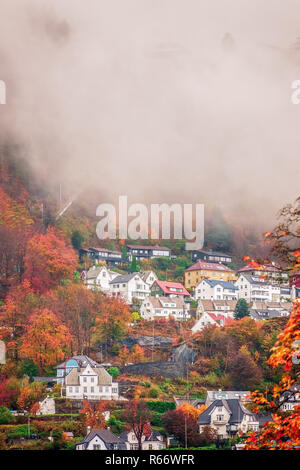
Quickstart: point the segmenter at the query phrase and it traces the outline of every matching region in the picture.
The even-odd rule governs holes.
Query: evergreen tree
[[[247,303],[245,299],[239,299],[236,305],[235,309],[234,318],[236,319],[240,319],[250,315],[249,308]]]
[[[130,272],[132,273],[137,272],[138,268],[137,267],[137,261],[135,255],[132,259],[130,266]]]
[[[127,250],[126,245],[123,245],[122,252],[122,259],[127,259]]]

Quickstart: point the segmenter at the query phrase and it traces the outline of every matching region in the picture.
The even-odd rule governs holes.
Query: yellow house
[[[185,288],[193,288],[197,286],[203,279],[218,280],[227,281],[235,281],[238,277],[234,271],[226,266],[220,263],[210,263],[199,261],[185,270]]]

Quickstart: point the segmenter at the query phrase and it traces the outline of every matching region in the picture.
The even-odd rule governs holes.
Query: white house
[[[205,300],[237,300],[238,296],[238,287],[232,282],[230,282],[215,280],[204,279],[196,286],[194,295],[196,300],[202,299]]]
[[[266,301],[279,302],[281,299],[281,285],[267,281],[259,276],[247,274],[241,274],[235,284],[238,288],[238,298],[244,298],[248,303],[256,301]]]
[[[39,409],[36,414],[39,415],[48,415],[55,414],[56,411],[55,402],[54,398],[47,396],[45,399],[40,402],[39,403]]]
[[[62,363],[54,367],[57,372],[56,382],[65,385],[65,378],[69,373],[72,369],[85,368],[89,364],[92,368],[96,368],[100,367],[100,364],[85,355],[76,355],[68,359]]]
[[[66,385],[66,397],[72,399],[82,399],[84,398],[88,400],[116,400],[119,398],[118,383],[112,382],[112,376],[102,367],[96,367],[94,368],[89,365],[83,368],[73,368],[68,374],[65,379]]]
[[[153,296],[149,296],[142,302],[140,310],[140,315],[146,320],[152,320],[155,318],[168,318],[172,315],[177,321],[188,320],[190,317],[189,308],[189,304],[184,302],[184,299],[181,297],[173,297]]]
[[[82,277],[84,281],[87,288],[95,290],[97,289],[103,291],[101,292],[108,293],[110,290],[110,283],[113,279],[119,275],[119,274],[113,271],[107,269],[107,267],[103,265],[101,266],[97,266],[93,265],[87,272],[83,271]]]
[[[259,423],[256,416],[245,407],[239,399],[219,399],[210,404],[200,415],[198,419],[199,431],[201,433],[204,427],[209,426],[216,430],[220,438],[227,438],[235,436],[239,432],[246,433],[249,431],[259,431]]]
[[[158,278],[155,272],[150,270],[148,271],[140,272],[141,277],[145,283],[149,285],[149,288],[154,282],[154,281],[158,280]]]
[[[134,298],[141,300],[143,300],[150,295],[150,289],[149,285],[144,281],[139,273],[130,273],[132,274],[119,275],[113,279],[110,283],[110,291],[111,295],[117,297],[121,297],[127,304],[132,304]]]
[[[224,326],[230,323],[232,320],[231,316],[225,314],[225,315],[221,313],[216,313],[204,312],[196,322],[191,329],[193,333],[200,331],[209,325],[215,325],[219,327]]]
[[[143,435],[142,440],[142,450],[160,450],[166,448],[166,444],[163,440],[163,436],[157,431],[151,429],[148,436]],[[125,442],[127,450],[138,450],[138,442],[134,432],[132,430],[121,433],[120,438]]]
[[[300,382],[296,382],[291,385],[290,389],[284,392],[281,396],[279,400],[281,404],[279,408],[283,411],[293,411],[295,407],[300,405]]]
[[[115,435],[108,429],[102,429],[96,430],[98,429],[89,430],[88,428],[88,432],[85,438],[76,445],[76,450],[127,450],[125,442],[121,439]]]
[[[208,313],[223,314],[227,317],[233,318],[235,309],[238,300],[206,300],[200,299],[198,302],[197,310],[196,314],[198,319],[204,313]]]

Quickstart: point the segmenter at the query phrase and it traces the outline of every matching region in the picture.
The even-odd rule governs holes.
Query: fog
[[[298,0],[174,0],[25,0],[0,0],[0,78],[7,84],[7,104],[0,106],[0,140],[18,142],[40,181],[52,190],[60,183],[68,196],[81,190],[80,198],[91,198],[91,211],[95,213],[95,202],[111,202],[121,194],[127,195],[130,202],[163,202],[200,203],[220,207],[228,217],[242,224],[270,224],[281,206],[299,196],[299,182],[300,106],[291,105],[291,82],[300,78],[300,52],[290,49],[300,34],[300,4]]]

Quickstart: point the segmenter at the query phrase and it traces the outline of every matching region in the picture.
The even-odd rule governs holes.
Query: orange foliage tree
[[[254,411],[258,412],[261,410],[268,411],[272,414],[272,419],[264,425],[259,434],[251,433],[246,442],[246,449],[275,449],[284,450],[299,449],[300,443],[300,405],[295,406],[293,410],[286,416],[280,409],[280,398],[285,391],[290,390],[292,384],[300,379],[300,369],[299,365],[300,361],[300,303],[296,300],[287,324],[278,336],[277,341],[271,351],[272,353],[268,361],[272,368],[283,367],[284,372],[280,384],[273,387],[269,394],[263,394],[256,390],[251,396],[254,404],[255,404]],[[297,266],[300,265],[300,250],[289,251],[294,257]],[[284,226],[287,233],[288,227]]]
[[[176,409],[182,411],[185,415],[190,416],[192,419],[197,420],[200,415],[207,407],[206,405],[202,405],[198,408],[196,408],[192,405],[188,403],[184,403]]]
[[[31,317],[25,333],[23,337],[23,341],[20,352],[22,356],[33,360],[41,373],[46,368],[55,364],[59,361],[63,360],[69,351],[69,349],[72,337],[67,327],[60,323],[60,322],[54,313],[47,309],[43,309],[39,314],[36,314]]]
[[[26,324],[28,323],[29,318],[32,313],[39,305],[39,297],[35,295],[28,281],[23,281],[21,284],[11,289],[8,295],[4,306],[0,313],[0,325],[4,327],[0,331],[0,339],[3,339],[6,343],[7,351],[13,358],[17,359],[22,337],[24,333]]]
[[[49,228],[45,234],[36,233],[28,242],[25,260],[25,269],[24,278],[29,280],[34,290],[42,293],[50,290],[58,285],[62,279],[71,278],[76,268],[76,257],[73,248],[67,245],[62,237],[53,228]]]
[[[60,286],[47,298],[47,306],[54,311],[59,318],[69,329],[72,335],[72,353],[75,352],[79,354],[89,354],[91,345],[91,338],[96,324],[97,304],[97,298],[102,295],[86,288],[82,283],[71,282],[66,285]]]
[[[102,429],[106,428],[105,417],[103,413],[107,410],[107,401],[100,401],[94,409],[88,400],[83,400],[83,408],[79,411],[83,419],[85,427],[89,427],[88,426],[92,429]]]
[[[94,340],[105,342],[109,347],[113,346],[115,340],[123,337],[126,332],[127,326],[131,319],[131,314],[128,305],[123,300],[113,297],[108,297],[103,295],[99,297],[97,304],[97,311]]]

